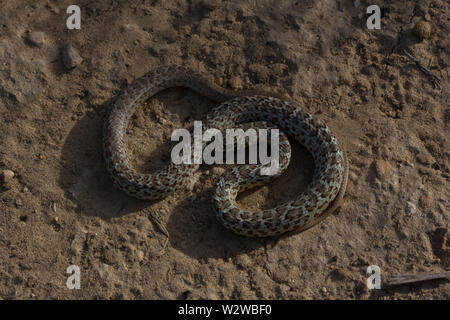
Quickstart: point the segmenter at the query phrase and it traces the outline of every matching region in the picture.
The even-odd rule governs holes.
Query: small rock
[[[137,257],[139,261],[143,261],[145,256],[144,252],[142,250],[138,250],[136,254],[137,254]]]
[[[433,161],[432,157],[428,154],[424,152],[417,154],[416,159],[419,163],[426,166],[430,166],[433,162]]]
[[[248,256],[244,254],[243,254],[236,256],[235,261],[236,265],[240,268],[245,268],[251,265],[252,262]]]
[[[27,39],[28,43],[37,47],[41,48],[44,46],[45,40],[45,34],[42,32],[30,32],[29,34],[28,32]]]
[[[276,292],[282,297],[286,297],[290,290],[290,287],[288,285],[284,284],[280,284],[280,285],[276,287]]]
[[[424,21],[420,21],[416,23],[414,27],[414,34],[419,38],[423,40],[424,39],[429,39],[431,36],[432,30],[431,26],[428,22]]]
[[[215,81],[217,85],[222,86],[223,84],[223,79],[224,78],[220,77],[215,80]]]
[[[157,119],[158,123],[163,124],[164,124],[168,121],[167,120],[161,117],[157,116]]]
[[[222,2],[221,0],[203,0],[203,2],[202,2],[204,7],[210,10],[214,10],[219,8],[221,6]]]
[[[236,76],[232,76],[229,80],[229,84],[232,89],[235,90],[242,89],[242,81],[240,77]]]
[[[431,197],[426,195],[422,195],[419,199],[419,203],[420,207],[424,209],[428,209],[430,208],[432,203],[432,199]]]
[[[407,215],[411,215],[415,214],[417,210],[416,209],[415,205],[411,202],[407,202],[406,206],[405,211]]]
[[[378,178],[382,180],[387,180],[391,174],[392,170],[392,166],[386,161],[382,160],[378,160],[374,161],[374,166],[375,172]]]
[[[18,208],[22,207],[23,203],[21,199],[16,199],[15,202],[16,207]]]
[[[350,180],[354,183],[356,184],[358,182],[359,178],[358,174],[352,171],[349,174],[349,180]]]
[[[284,64],[280,63],[276,63],[271,66],[272,72],[274,74],[280,76],[282,75],[285,69],[287,69],[287,66]]]
[[[328,260],[328,263],[333,264],[331,263],[336,263],[339,259],[340,258],[336,255],[334,256]]]
[[[58,217],[54,217],[51,222],[50,224],[53,226],[54,230],[58,232],[60,231],[62,226],[60,222],[59,223],[59,219]]]
[[[212,174],[215,175],[219,175],[219,176],[223,174],[226,170],[224,168],[218,167],[214,167],[212,170]]]
[[[414,168],[415,165],[407,160],[405,158],[404,163],[405,165],[409,167]]]
[[[0,179],[0,185],[7,187],[8,187],[10,183],[14,177],[14,175],[15,175],[13,171],[9,170],[6,169],[1,172]]]
[[[333,274],[336,279],[341,281],[343,280],[347,280],[351,279],[351,275],[350,274],[347,270],[339,268],[333,271]]]
[[[81,64],[83,60],[82,58],[76,49],[70,44],[67,44],[63,47],[62,52],[62,57],[63,63],[68,69],[72,69],[76,67]]]
[[[80,231],[75,234],[71,243],[71,250],[73,254],[78,255],[82,253],[86,240],[87,233],[82,231]]]
[[[361,5],[361,1],[359,0],[355,0],[354,3],[354,7],[357,8]]]
[[[322,293],[325,294],[328,292],[326,288],[327,287],[322,287],[321,290]]]

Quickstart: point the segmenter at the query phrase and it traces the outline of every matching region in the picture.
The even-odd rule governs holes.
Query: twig
[[[166,237],[163,247],[159,253],[155,256],[161,256],[165,251],[167,247],[169,240],[169,233],[167,229],[161,222],[159,218],[154,215],[154,211],[152,210],[148,210],[149,212],[149,217],[148,215],[149,220],[155,224],[158,228]]]
[[[416,283],[424,281],[439,279],[443,279],[450,278],[450,270],[445,272],[437,273],[427,273],[413,274],[409,274],[389,276],[385,282],[383,280],[383,287],[390,287]]]
[[[434,86],[440,89],[441,89],[440,82],[440,78],[433,74],[429,69],[424,66],[413,56],[408,52],[405,50],[403,50],[404,54],[419,67],[420,70],[430,77],[432,82]]]

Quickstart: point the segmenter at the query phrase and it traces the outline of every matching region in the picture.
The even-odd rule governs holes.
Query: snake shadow
[[[89,108],[79,119],[75,119],[75,124],[65,140],[62,152],[61,159],[64,164],[61,169],[58,179],[58,183],[65,192],[65,196],[75,204],[75,211],[80,214],[99,217],[106,220],[137,212],[152,205],[153,201],[138,200],[127,195],[114,187],[111,179],[107,172],[103,156],[102,131],[106,112],[115,98],[112,98],[101,105]]]

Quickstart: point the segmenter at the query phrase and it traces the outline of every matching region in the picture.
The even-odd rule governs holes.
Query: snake
[[[206,76],[182,65],[157,67],[134,81],[119,94],[108,110],[103,131],[103,151],[107,170],[115,186],[130,196],[140,199],[160,201],[175,191],[186,188],[201,164],[191,163],[169,163],[163,168],[151,173],[142,173],[135,170],[128,159],[125,140],[128,123],[138,106],[161,91],[174,87],[186,87],[220,104],[207,113],[204,128],[215,128],[222,131],[249,123],[280,129],[279,155],[280,161],[278,171],[271,175],[263,175],[260,171],[262,164],[247,164],[233,166],[224,172],[214,184],[212,200],[217,217],[224,227],[240,235],[250,237],[268,237],[300,232],[310,228],[324,219],[341,206],[348,180],[348,166],[347,157],[343,148],[336,137],[322,120],[302,110],[294,100],[274,93],[254,90],[235,90],[223,88]],[[236,199],[239,193],[253,187],[266,184],[282,174],[288,166],[291,152],[289,139],[296,141],[305,147],[314,159],[314,171],[311,180],[306,187],[296,198],[269,209],[255,211],[245,210],[239,206]]]

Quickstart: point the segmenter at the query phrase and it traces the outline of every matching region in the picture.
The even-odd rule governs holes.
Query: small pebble
[[[430,166],[432,164],[433,160],[433,159],[429,154],[425,153],[419,153],[418,155],[417,153],[416,159],[419,163],[426,166]]]
[[[419,38],[423,40],[424,39],[429,39],[431,36],[432,30],[431,26],[428,22],[424,21],[420,21],[416,23],[414,27],[414,34]]]
[[[426,195],[422,195],[419,199],[419,203],[420,207],[424,209],[428,209],[430,208],[432,203],[432,199],[431,197]]]
[[[70,44],[66,44],[62,49],[62,57],[63,63],[68,69],[72,69],[76,67],[82,63],[83,59],[75,48]]]
[[[222,86],[223,84],[223,79],[224,78],[220,77],[215,80],[215,81],[217,85]]]
[[[163,118],[158,116],[157,119],[158,123],[163,124],[164,124],[168,121]]]
[[[408,215],[412,215],[416,213],[416,209],[415,205],[411,202],[407,202],[407,204],[405,210],[406,214]]]
[[[46,6],[53,12],[55,13],[59,13],[60,12],[59,8],[55,7],[55,5],[49,1],[48,1]]]
[[[226,170],[224,168],[218,167],[214,167],[212,170],[212,174],[215,175],[222,175]]]
[[[252,263],[252,262],[248,256],[243,254],[242,255],[238,255],[235,260],[236,261],[236,265],[240,268],[245,268],[251,265]]]
[[[6,186],[11,182],[15,175],[13,171],[9,170],[6,169],[1,172],[0,180],[0,184],[4,186]]]
[[[280,284],[280,285],[276,287],[276,291],[280,296],[285,297],[287,296],[290,290],[290,287],[288,285],[284,284]]]
[[[143,261],[145,257],[145,255],[143,251],[142,250],[138,250],[136,254],[137,254],[137,257],[139,261]]]
[[[232,89],[235,90],[242,89],[242,82],[241,78],[236,76],[232,76],[229,80],[229,84]]]
[[[84,246],[86,242],[87,237],[87,233],[82,231],[78,231],[74,236],[71,243],[71,247],[72,254],[76,255],[80,255],[82,252],[84,248]],[[54,221],[57,222],[57,221],[58,220]]]
[[[45,34],[42,32],[30,32],[29,34],[28,32],[27,39],[28,43],[37,47],[41,48],[44,46],[45,40]]]
[[[210,10],[214,10],[219,8],[221,5],[222,0],[203,0],[203,2],[202,2],[204,7]]]
[[[375,160],[374,163],[375,172],[378,178],[382,180],[387,180],[391,174],[392,170],[392,166],[386,161],[382,160]]]
[[[349,174],[349,179],[356,184],[356,183],[359,179],[359,178],[358,174],[352,171]]]
[[[340,280],[347,280],[351,279],[351,274],[345,269],[344,269],[338,268],[340,269],[335,269],[334,273],[336,277]]]

